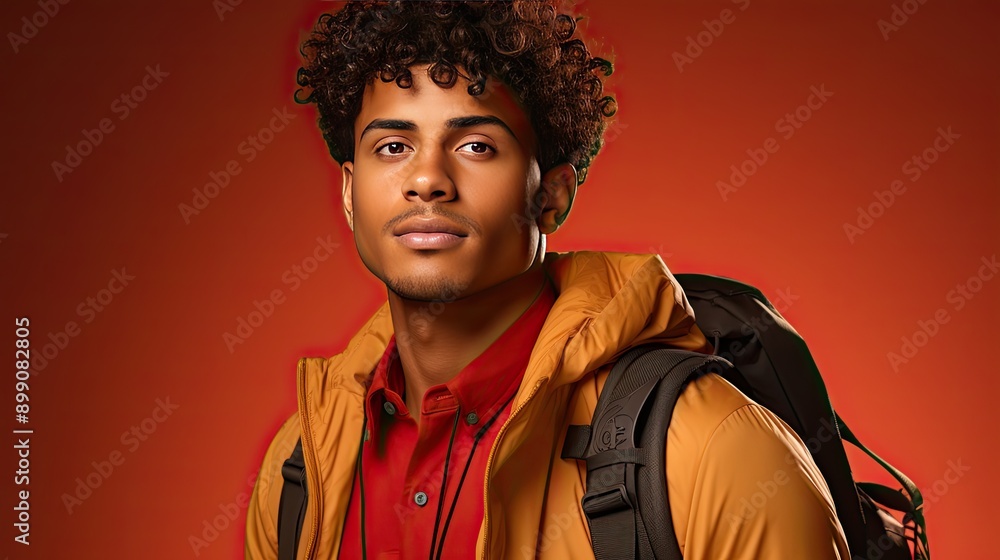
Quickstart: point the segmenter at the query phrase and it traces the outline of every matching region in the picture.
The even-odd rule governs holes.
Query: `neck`
[[[388,298],[398,351],[405,382],[405,401],[412,419],[419,424],[422,398],[429,387],[449,382],[503,334],[531,305],[541,292],[547,281],[540,255],[527,271],[479,293],[448,302],[432,302],[408,300],[389,290]]]

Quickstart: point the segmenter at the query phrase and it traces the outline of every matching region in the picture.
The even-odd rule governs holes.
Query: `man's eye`
[[[404,153],[406,149],[406,145],[400,142],[390,142],[380,147],[375,151],[378,153],[384,153],[392,155],[396,155]]]
[[[483,142],[472,142],[461,146],[461,149],[477,154],[485,154],[494,151],[494,148],[488,144]]]

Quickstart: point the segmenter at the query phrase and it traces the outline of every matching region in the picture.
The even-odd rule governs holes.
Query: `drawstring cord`
[[[364,416],[361,442],[358,453],[357,466],[359,478],[360,494],[360,519],[362,559],[366,560],[366,546],[365,523],[365,497],[363,477],[363,468],[362,464],[363,460],[364,443],[367,439],[367,411]]]
[[[457,486],[447,517],[441,531],[440,541],[437,536],[443,509],[447,479],[454,442],[461,413],[461,408],[457,409],[451,434],[443,473],[438,507],[436,515],[429,560],[439,560],[442,556],[445,537],[457,505],[457,501],[479,442],[517,394],[511,395],[493,416],[489,418],[475,435],[473,444]],[[362,560],[367,560],[367,553],[365,524],[365,498],[363,468],[363,461],[364,443],[367,438],[367,414],[365,414],[363,425],[361,442],[356,463],[358,471],[360,492],[360,523]]]
[[[437,534],[443,507],[447,477],[454,441],[461,413],[461,409],[459,406],[456,413],[445,462],[440,491],[439,500],[432,537],[431,549],[429,559],[434,560],[434,552],[437,541]],[[442,534],[441,542],[443,547],[443,536]],[[455,500],[458,495],[456,491]]]
[[[457,500],[469,469],[474,455],[479,442],[500,415],[507,407],[516,394],[515,392],[503,405],[482,427],[475,435],[473,445],[459,481],[446,521],[442,530],[440,545],[436,557],[432,560],[437,560],[441,558],[443,550],[444,538],[448,528],[457,504]]]

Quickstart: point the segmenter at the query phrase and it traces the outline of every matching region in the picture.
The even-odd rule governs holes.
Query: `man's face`
[[[464,297],[487,289],[526,271],[538,255],[540,235],[531,204],[540,187],[540,172],[536,157],[536,141],[528,118],[506,86],[491,80],[484,94],[472,97],[467,91],[468,81],[460,77],[454,87],[442,88],[430,81],[425,65],[412,67],[413,84],[405,89],[377,79],[366,90],[354,129],[355,159],[343,165],[345,210],[352,215],[356,247],[365,266],[391,290],[405,298],[423,301]]]

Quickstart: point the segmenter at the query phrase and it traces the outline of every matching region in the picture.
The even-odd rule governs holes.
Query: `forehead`
[[[401,119],[415,122],[419,129],[443,127],[445,122],[456,117],[485,115],[498,117],[512,129],[520,142],[534,145],[534,136],[529,117],[508,86],[492,77],[487,81],[484,92],[477,96],[470,95],[467,90],[471,82],[460,75],[452,87],[441,87],[434,83],[428,73],[428,64],[411,67],[412,85],[408,88],[399,88],[394,81],[386,83],[377,78],[367,86],[363,96],[361,110],[355,123],[355,139],[368,123],[375,119]]]

